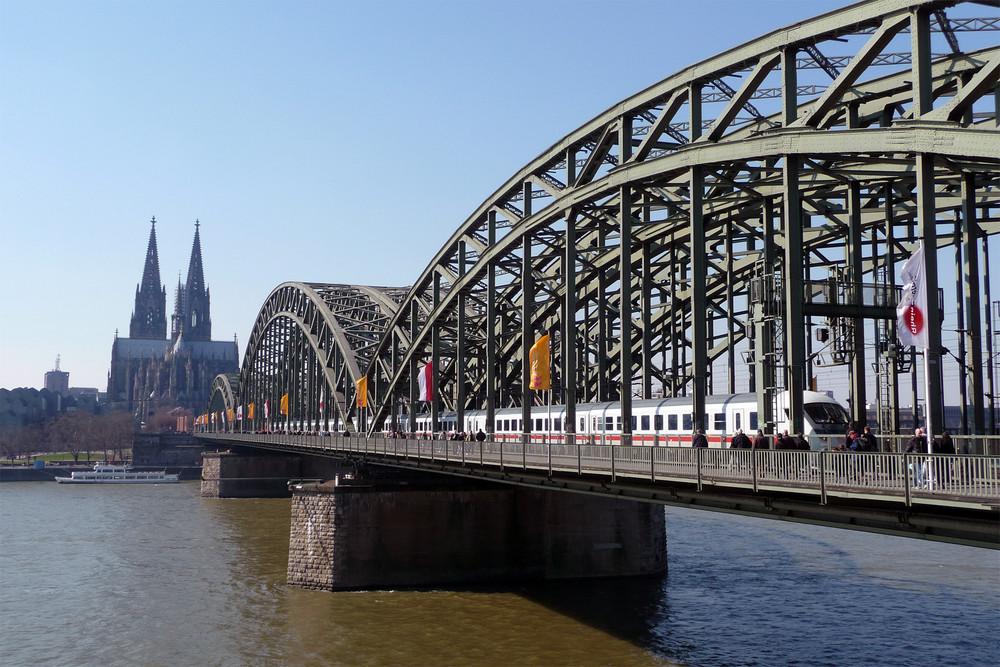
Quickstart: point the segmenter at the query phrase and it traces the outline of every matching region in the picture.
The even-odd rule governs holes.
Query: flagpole
[[[925,406],[925,421],[927,440],[927,454],[933,453],[933,443],[934,435],[930,402],[930,369],[931,365],[929,359],[931,351],[925,347],[923,356],[924,374]]]
[[[550,445],[553,428],[552,430],[551,411],[551,406],[552,392],[551,387],[546,394],[548,394],[547,399],[547,424],[548,428],[547,429],[549,437]]]

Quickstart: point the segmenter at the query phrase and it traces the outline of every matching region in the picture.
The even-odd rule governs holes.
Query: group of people
[[[934,488],[935,484],[943,482],[947,476],[949,463],[945,460],[931,460],[926,460],[909,463],[909,467],[913,474],[913,486],[920,488]],[[943,431],[940,437],[931,441],[931,454],[956,454],[956,449],[948,431]],[[927,453],[927,433],[920,427],[915,429],[914,435],[908,442],[904,453]]]
[[[839,447],[835,448],[836,451],[871,452],[876,452],[880,451],[877,438],[868,425],[864,426],[863,431],[859,432],[853,424],[849,429],[844,443]]]
[[[956,450],[952,439],[948,431],[943,431],[940,438],[933,440],[931,444],[931,453],[942,454],[956,454]],[[927,453],[927,435],[923,428],[916,428],[914,436],[909,440],[905,452],[908,453]]]
[[[483,442],[487,439],[487,435],[481,428],[476,433],[461,431],[457,431],[450,434],[443,431],[439,431],[434,433],[412,433],[408,434],[403,431],[387,431],[385,437],[391,439],[400,438],[423,439],[457,441],[472,442],[474,441]]]
[[[770,449],[770,442],[760,428],[752,440],[739,428],[730,440],[729,449],[750,449],[757,450]],[[786,430],[776,436],[774,445],[774,449],[781,450],[809,450],[810,447],[802,432],[798,433],[793,437]],[[708,448],[708,441],[704,429],[699,428],[695,433],[692,439],[692,448]]]

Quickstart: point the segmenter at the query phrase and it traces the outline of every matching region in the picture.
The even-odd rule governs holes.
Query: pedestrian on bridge
[[[879,452],[879,447],[877,438],[871,430],[870,426],[866,425],[861,436],[866,444],[865,451],[872,452]]]
[[[923,430],[919,427],[914,430],[914,436],[909,440],[904,453],[914,453],[918,454],[926,451],[926,439],[923,434]],[[921,487],[925,484],[924,473],[930,471],[925,469],[919,462],[915,463],[911,461],[908,465],[909,469],[914,473],[914,487]]]
[[[693,438],[692,443],[692,447],[697,448],[708,448],[708,443],[707,438],[705,434],[704,429],[698,428]]]
[[[770,449],[768,439],[764,435],[762,430],[758,429],[757,433],[754,438],[752,444],[752,449],[757,450],[765,450]]]
[[[750,449],[752,445],[749,437],[740,429],[732,439],[730,446],[733,449]]]

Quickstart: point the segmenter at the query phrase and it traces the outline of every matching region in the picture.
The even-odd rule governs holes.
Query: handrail
[[[521,456],[511,456],[503,441],[447,441],[404,439],[401,452],[397,438],[390,449],[385,438],[346,437],[338,435],[259,433],[211,433],[198,436],[213,441],[303,452],[352,453],[401,460],[425,460],[438,469],[442,463],[454,463],[466,468],[478,459],[478,466],[543,471],[550,477],[555,473],[609,477],[612,482],[628,478],[651,482],[692,482],[699,491],[706,485],[761,490],[783,490],[820,495],[820,504],[826,504],[830,496],[862,495],[901,502],[906,506],[942,500],[1000,507],[1000,456],[780,450],[760,450],[595,444],[584,441],[573,443],[521,443]]]

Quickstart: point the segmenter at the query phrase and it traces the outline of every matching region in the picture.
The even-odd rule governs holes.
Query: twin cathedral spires
[[[200,223],[196,221],[196,229],[190,259],[186,283],[181,283],[179,276],[175,300],[175,307],[171,319],[171,341],[175,344],[182,335],[185,341],[211,341],[210,295],[204,279],[199,229]],[[131,320],[129,337],[133,339],[151,339],[162,340],[166,338],[166,291],[161,282],[155,228],[155,217],[153,217],[141,283],[137,285],[134,309]]]

